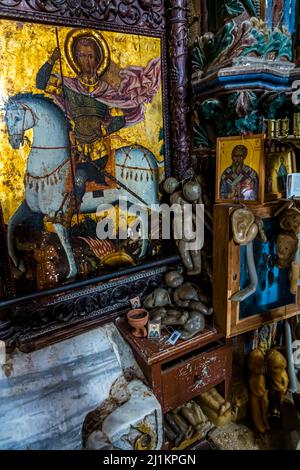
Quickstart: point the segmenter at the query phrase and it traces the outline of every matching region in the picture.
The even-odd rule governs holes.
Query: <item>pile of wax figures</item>
[[[268,417],[279,417],[281,408],[282,401],[288,390],[289,382],[288,374],[286,370],[287,366],[287,362],[284,356],[277,349],[271,349],[265,354],[261,348],[256,348],[248,356],[247,361],[248,375],[249,403],[253,422],[258,432],[264,433],[270,430]]]
[[[261,344],[249,354],[247,359],[249,402],[253,421],[257,430],[262,433],[267,432],[270,428],[268,417],[279,418],[281,414],[281,406],[287,393],[290,392],[288,401],[293,400],[299,421],[300,403],[300,367],[299,363],[300,353],[300,322],[299,315],[293,318],[284,321],[285,343],[284,349],[279,350],[276,348],[268,350]]]
[[[174,210],[173,231],[174,236],[177,247],[182,260],[183,265],[186,269],[188,275],[196,275],[201,273],[201,248],[196,243],[196,232],[204,222],[200,207],[202,204],[202,193],[201,186],[198,181],[188,181],[182,184],[182,189],[179,189],[181,184],[176,178],[170,177],[165,180],[164,185],[164,191],[170,196],[169,201],[171,206]]]
[[[209,307],[210,300],[200,287],[193,283],[185,281],[183,274],[178,270],[171,270],[165,274],[164,280],[167,288],[157,288],[144,299],[143,306],[149,313],[150,319],[161,323],[161,329],[165,328],[169,326],[176,326],[176,328],[181,334],[181,339],[189,339],[205,328],[205,316],[212,316],[213,310]]]
[[[280,228],[281,230],[277,237],[276,248],[277,246],[277,265],[281,268],[290,267],[290,271],[291,293],[296,294],[298,281],[300,277],[300,242],[299,244],[300,236],[300,212],[298,208],[294,206],[294,201],[288,201],[274,214],[279,218]]]
[[[248,373],[249,403],[254,424],[258,432],[264,433],[270,429],[268,417],[280,417],[281,403],[288,390],[295,394],[300,394],[300,377],[299,368],[292,359],[299,353],[293,349],[294,343],[300,336],[296,327],[293,332],[288,320],[285,321],[286,349],[285,355],[287,359],[276,348],[266,352],[259,348],[252,351],[247,358]],[[299,284],[300,272],[300,212],[293,200],[284,203],[273,215],[278,221],[278,232],[276,236],[276,256],[275,263],[278,269],[290,269],[290,292],[295,295]],[[231,218],[234,243],[247,246],[247,265],[250,281],[248,286],[232,296],[231,300],[240,302],[244,300],[256,291],[258,283],[258,277],[253,255],[253,242],[257,235],[264,244],[267,240],[263,225],[263,221],[255,216],[249,208],[243,207],[235,210]],[[286,370],[287,366],[289,375]]]
[[[193,400],[190,401],[166,414],[165,419],[165,434],[168,441],[174,443],[175,446],[179,446],[183,441],[192,439],[195,435],[199,437],[199,434],[205,436],[215,423],[216,425],[215,419],[221,418],[226,415],[231,415],[231,407],[230,403],[225,401],[224,399],[214,387],[212,389],[200,395]],[[206,409],[209,413],[213,413],[214,417],[211,421],[204,412]]]
[[[211,300],[196,283],[186,282],[181,270],[172,270],[166,274],[164,280],[167,288],[157,288],[144,299],[143,306],[150,314],[150,320],[161,323],[161,328],[174,327],[181,333],[181,339],[188,339],[205,329],[205,316],[212,316]],[[184,267],[188,276],[195,276],[200,274],[202,269],[201,251],[195,242],[198,235],[198,230],[203,221],[202,209],[198,210],[200,203],[202,206],[202,196],[201,185],[197,179],[181,183],[175,178],[171,177],[166,179],[164,183],[164,190],[169,196],[171,206],[174,210],[173,231],[176,244]],[[176,206],[181,210],[175,210]]]
[[[277,210],[274,215],[278,219],[279,231],[276,238],[276,257],[275,264],[281,269],[290,268],[290,290],[292,294],[296,295],[298,280],[300,276],[300,213],[299,209],[293,206],[294,202],[290,200]],[[263,220],[255,216],[251,210],[246,207],[235,209],[231,218],[234,243],[246,246],[247,252],[247,268],[249,275],[249,285],[232,296],[231,300],[239,302],[243,301],[256,292],[259,281],[255,264],[253,242],[258,235],[263,243],[267,243],[267,239],[264,229]]]

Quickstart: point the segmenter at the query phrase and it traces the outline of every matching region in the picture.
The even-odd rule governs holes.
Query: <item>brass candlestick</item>
[[[268,119],[267,122],[267,134],[269,139],[271,139],[275,138],[275,130],[276,120],[274,119]]]
[[[293,118],[293,133],[295,138],[300,138],[300,113],[294,113]]]
[[[275,128],[274,133],[275,131],[275,137],[277,138],[281,137],[281,119],[277,119],[276,121],[275,119]]]
[[[281,120],[281,137],[286,138],[289,136],[289,126],[290,120],[287,118]]]

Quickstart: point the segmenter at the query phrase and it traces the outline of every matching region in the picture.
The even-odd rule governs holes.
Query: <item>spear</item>
[[[60,46],[58,33],[58,29],[57,27],[55,28],[56,36],[57,47],[59,51],[59,59],[60,73],[62,85],[62,89],[63,103],[65,115],[67,116],[66,101],[67,98],[65,93],[64,82],[63,72],[62,67],[62,63]],[[71,147],[70,145],[70,156],[71,176],[73,189],[73,193],[74,193],[75,183],[75,178],[73,162],[73,157]],[[74,194],[75,198],[75,204],[77,219],[77,223],[79,226],[79,213],[78,202],[76,197]]]

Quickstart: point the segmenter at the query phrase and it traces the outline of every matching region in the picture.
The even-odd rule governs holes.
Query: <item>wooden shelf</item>
[[[221,339],[225,336],[214,327],[206,327],[204,331],[187,340],[179,340],[175,345],[171,345],[167,342],[169,337],[168,333],[164,335],[158,340],[154,340],[145,338],[137,338],[131,334],[131,329],[126,319],[124,318],[118,318],[116,321],[116,325],[124,338],[130,344],[133,349],[147,365],[151,366],[151,365],[159,362],[162,363],[176,358],[194,350],[205,346]]]

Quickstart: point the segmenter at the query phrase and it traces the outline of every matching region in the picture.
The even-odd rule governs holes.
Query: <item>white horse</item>
[[[70,169],[69,125],[64,114],[54,103],[44,96],[29,93],[16,95],[7,101],[5,117],[10,145],[17,150],[24,142],[24,132],[33,127],[33,142],[28,158],[25,179],[25,199],[10,219],[8,225],[8,244],[9,254],[15,266],[24,271],[24,263],[18,259],[14,241],[14,231],[18,225],[34,214],[41,217],[48,216],[54,219],[58,211],[64,213],[67,204],[65,194],[67,181]],[[147,149],[138,145],[121,147],[115,151],[115,163],[116,167],[115,178],[121,183],[119,188],[104,190],[101,197],[94,197],[93,193],[85,193],[79,209],[82,213],[95,213],[100,205],[117,205],[121,197],[126,197],[128,204],[128,215],[132,205],[141,206],[140,219],[140,224],[142,244],[140,257],[145,256],[147,249],[147,235],[144,228],[148,226],[148,218],[147,209],[153,204],[159,204],[158,195],[158,165],[155,156]],[[77,270],[68,231],[64,225],[54,222],[53,225],[67,256],[69,267],[68,278],[76,276]],[[131,215],[137,215],[134,210]]]

